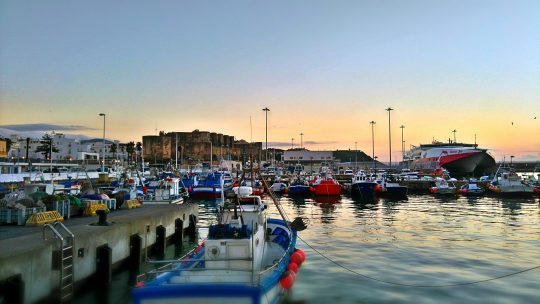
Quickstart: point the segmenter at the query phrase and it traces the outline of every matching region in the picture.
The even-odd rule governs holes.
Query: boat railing
[[[289,252],[291,251],[293,244],[292,240],[289,244],[289,245],[280,258],[277,263],[275,263],[270,267],[259,272],[259,276],[263,275],[264,274],[273,270],[279,266],[283,260],[287,257],[288,253]],[[292,238],[292,235],[291,236]]]

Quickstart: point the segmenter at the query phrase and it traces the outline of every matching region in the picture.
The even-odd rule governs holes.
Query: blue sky
[[[140,141],[141,137],[159,130],[174,131],[208,130],[221,132],[250,140],[249,116],[253,119],[253,140],[264,140],[264,107],[269,106],[269,141],[287,142],[303,131],[305,140],[320,143],[311,149],[352,148],[356,140],[361,149],[369,150],[371,141],[369,120],[377,121],[377,146],[382,159],[387,153],[388,134],[386,106],[393,106],[393,146],[400,147],[400,124],[406,125],[406,143],[416,144],[453,137],[451,130],[457,129],[460,141],[472,142],[476,133],[481,144],[501,155],[516,154],[526,158],[540,157],[540,141],[525,138],[540,138],[539,120],[532,119],[540,114],[540,1],[275,1],[260,3],[243,1],[0,1],[0,125],[27,124],[47,124],[84,126],[79,133],[99,137],[102,122],[97,113],[107,112],[108,134],[115,139]]]

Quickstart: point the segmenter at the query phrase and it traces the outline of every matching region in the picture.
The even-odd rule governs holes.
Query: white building
[[[103,141],[100,139],[86,140],[80,141],[79,139],[67,138],[63,133],[53,133],[51,135],[53,142],[53,146],[59,150],[52,153],[52,160],[83,160],[87,159],[100,160],[103,154]],[[42,138],[31,138],[28,140],[15,135],[10,137],[13,143],[7,158],[22,160],[26,158],[27,145],[28,147],[28,157],[31,159],[43,159],[45,156],[40,152],[35,152],[38,147],[42,145]],[[126,158],[120,150],[119,141],[105,141],[105,159],[122,159]],[[116,146],[117,153],[110,152],[112,144]]]
[[[300,162],[298,163],[307,162],[332,162],[334,159],[332,151],[320,151],[298,150],[287,150],[283,152],[282,161],[287,162]]]

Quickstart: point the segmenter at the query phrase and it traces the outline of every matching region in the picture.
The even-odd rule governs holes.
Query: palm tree
[[[133,154],[135,150],[135,143],[132,141],[130,141],[126,146],[126,150],[128,158],[128,164],[130,164],[132,159]]]
[[[116,159],[117,147],[115,143],[113,143],[110,148],[110,153],[114,154],[113,155],[113,159]]]

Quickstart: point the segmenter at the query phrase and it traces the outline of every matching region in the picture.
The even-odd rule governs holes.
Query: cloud
[[[314,146],[315,145],[329,145],[339,143],[336,141],[304,141],[302,146],[306,147],[306,145]],[[271,147],[291,147],[292,143],[293,142],[268,142],[269,149]],[[294,144],[295,148],[299,148],[300,144],[300,142],[295,140]],[[263,141],[263,148],[265,144]]]
[[[30,138],[37,139],[42,138],[45,133],[49,133],[50,130],[44,131],[38,131],[40,130],[32,131],[22,131],[5,128],[4,128],[0,126],[0,137],[7,138],[12,137],[10,136],[15,136],[23,138]],[[85,136],[87,135],[77,134],[65,134],[63,135],[67,138],[71,138],[81,140],[86,140],[91,139],[94,137]]]
[[[52,124],[39,123],[35,124],[29,124],[7,125],[0,125],[0,128],[8,129],[13,131],[24,132],[47,131],[45,132],[56,131],[74,131],[78,130],[80,131],[91,130],[95,130],[95,128],[90,128],[85,126],[75,125],[60,125]]]

